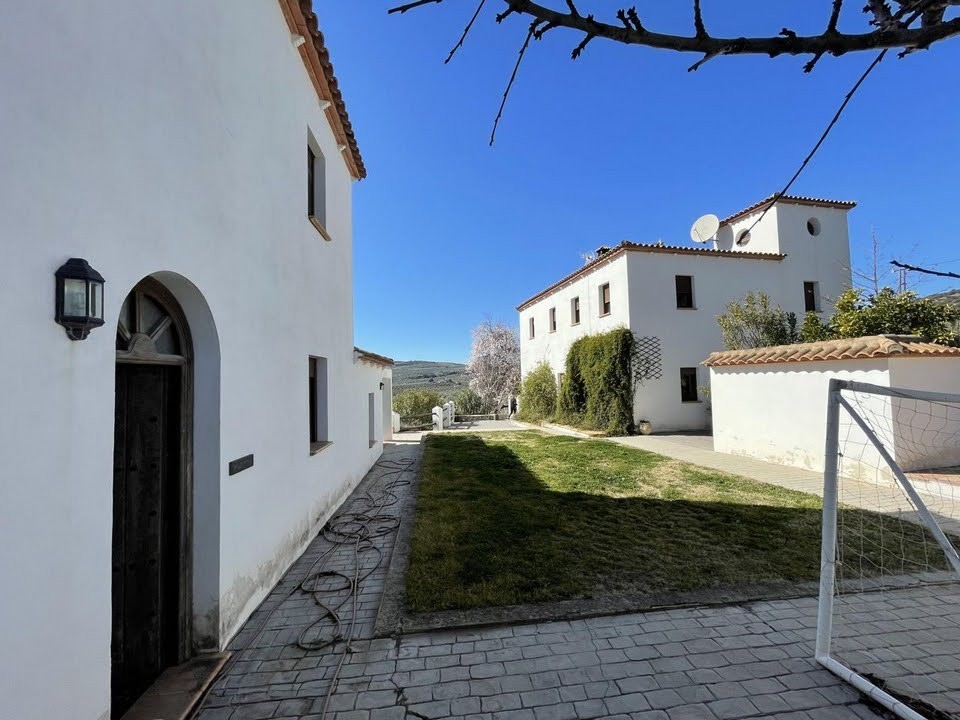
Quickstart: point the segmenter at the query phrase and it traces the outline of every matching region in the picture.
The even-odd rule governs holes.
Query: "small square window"
[[[548,316],[548,331],[551,333],[555,332],[557,328],[556,317],[556,308],[550,308]]]
[[[677,308],[691,309],[694,308],[693,286],[693,277],[686,275],[677,275],[675,278],[676,302]]]
[[[820,311],[819,283],[812,281],[806,281],[803,283],[804,297],[804,306],[805,312],[816,312]]]
[[[529,338],[531,339],[535,338],[535,320],[532,316],[528,321],[529,325]]]
[[[329,443],[328,412],[327,359],[320,357],[309,357],[308,363],[309,369],[309,383],[308,387],[309,399],[309,437],[311,454],[317,452]]]
[[[609,315],[611,311],[610,286],[608,282],[599,287],[599,299],[600,315],[602,316]]]
[[[579,297],[574,297],[571,301],[571,325],[578,325],[580,322],[580,301]]]
[[[694,402],[699,401],[697,385],[697,369],[694,367],[680,368],[680,375],[681,397],[682,402]]]

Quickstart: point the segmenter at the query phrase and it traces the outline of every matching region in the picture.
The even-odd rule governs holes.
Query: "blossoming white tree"
[[[470,388],[479,395],[486,407],[498,409],[508,404],[511,396],[515,394],[520,380],[520,349],[519,338],[515,330],[501,323],[486,321],[474,328],[472,350],[467,366],[467,371],[470,376]]]

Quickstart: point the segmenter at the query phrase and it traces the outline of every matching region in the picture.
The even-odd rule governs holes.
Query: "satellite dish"
[[[691,229],[690,234],[693,241],[699,243],[706,243],[715,237],[719,229],[719,218],[713,214],[706,214],[696,220]]]

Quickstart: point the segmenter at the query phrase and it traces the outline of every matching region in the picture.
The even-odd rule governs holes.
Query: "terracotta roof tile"
[[[785,195],[779,199],[778,203],[824,207],[840,209],[850,209],[856,206],[856,202],[852,201],[834,200],[801,196]],[[720,221],[721,226],[728,224],[757,211],[764,209],[772,202],[776,195],[771,195],[725,218]]]
[[[327,112],[338,142],[344,144],[349,155],[348,165],[353,176],[358,180],[366,177],[366,170],[329,55],[322,32],[319,30],[318,19],[312,8],[312,0],[279,0],[291,33],[304,36],[308,41],[300,49],[301,56],[321,99],[330,102],[330,107]]]
[[[354,351],[359,359],[368,361],[375,364],[387,367],[393,366],[395,363],[393,359],[379,354],[364,350],[355,346],[354,347]]]
[[[878,335],[865,337],[740,350],[713,352],[702,364],[713,367],[857,359],[911,356],[933,357],[952,356],[960,357],[960,349],[922,341],[918,335]]]

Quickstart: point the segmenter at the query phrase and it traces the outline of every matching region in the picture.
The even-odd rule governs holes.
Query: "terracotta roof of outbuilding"
[[[801,196],[785,195],[776,202],[781,203],[841,209],[850,209],[856,206],[857,202],[853,201],[834,200]],[[771,204],[776,195],[771,195],[721,220],[720,225],[728,224],[762,209]]]
[[[530,305],[593,270],[596,266],[615,258],[629,251],[634,252],[644,252],[670,254],[695,255],[700,256],[780,261],[785,258],[784,254],[751,252],[736,250],[720,250],[711,248],[699,247],[666,245],[662,243],[648,244],[624,241],[530,298],[522,302],[516,309],[521,311]]]
[[[380,355],[354,346],[354,351],[360,359],[365,360],[383,366],[393,366],[395,363],[393,359],[386,356]]]
[[[856,338],[738,350],[714,352],[702,364],[712,367],[839,360],[882,358],[911,356],[926,357],[960,356],[960,348],[951,347],[923,341],[918,335],[877,335]]]
[[[366,177],[366,170],[338,83],[322,33],[319,29],[317,17],[312,8],[312,0],[279,0],[291,34],[302,36],[308,40],[300,47],[299,51],[320,99],[331,103],[326,112],[327,116],[339,144],[345,147],[349,154],[348,165],[352,176],[358,180]]]

